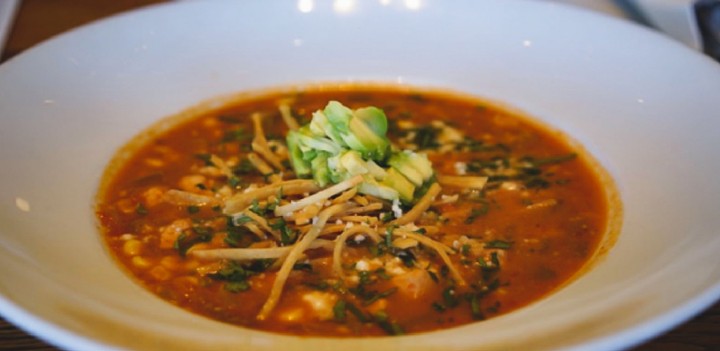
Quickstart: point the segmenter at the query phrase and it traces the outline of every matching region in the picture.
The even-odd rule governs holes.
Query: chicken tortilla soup
[[[118,263],[145,287],[166,301],[198,314],[247,328],[288,334],[318,336],[376,336],[426,332],[485,320],[535,302],[570,281],[605,249],[613,219],[612,187],[596,164],[581,149],[560,134],[514,112],[477,99],[446,92],[393,86],[330,85],[244,96],[158,124],[125,146],[110,164],[99,191],[96,210],[104,240]]]

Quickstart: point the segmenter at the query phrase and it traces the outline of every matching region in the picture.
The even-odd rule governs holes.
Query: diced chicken
[[[304,315],[304,311],[300,308],[295,308],[282,311],[278,314],[278,319],[284,322],[289,323],[293,323],[302,322]]]
[[[401,275],[406,273],[407,271],[404,267],[404,265],[400,259],[396,257],[393,257],[395,258],[389,260],[385,263],[385,267],[384,267],[387,273],[391,275]]]
[[[169,225],[161,228],[160,237],[160,247],[164,249],[169,249],[173,248],[175,243],[177,239],[184,230],[191,228],[192,222],[188,219],[179,219],[174,221]]]
[[[147,208],[151,208],[157,205],[163,201],[164,193],[165,195],[165,190],[160,187],[151,187],[146,190],[142,193],[143,201],[144,199],[144,204]]]
[[[466,175],[467,173],[467,163],[463,162],[456,162],[453,164],[454,170],[455,170],[457,175]]]
[[[165,162],[161,159],[157,158],[148,158],[144,160],[145,164],[152,167],[159,168],[165,166]]]
[[[316,317],[321,320],[328,320],[334,318],[333,308],[338,299],[337,295],[332,293],[320,291],[312,291],[302,295],[302,300],[307,303],[308,306],[313,312]]]
[[[116,207],[123,213],[127,214],[135,212],[137,207],[137,203],[136,203],[130,199],[125,198],[127,199],[122,199],[116,202]]]
[[[414,300],[419,299],[429,292],[432,284],[435,284],[430,276],[426,271],[419,269],[414,269],[404,274],[398,275],[392,278],[392,282],[398,289],[397,293],[402,295],[406,298]]]
[[[549,199],[531,204],[525,207],[529,210],[532,210],[548,208],[556,206],[559,202],[555,199]]]
[[[355,265],[355,269],[359,271],[368,271],[369,269],[369,264],[366,260],[360,259],[362,260],[357,261]]]
[[[202,175],[189,175],[183,177],[179,180],[179,184],[180,189],[190,192],[201,192],[202,188],[207,186],[205,183],[207,179]]]

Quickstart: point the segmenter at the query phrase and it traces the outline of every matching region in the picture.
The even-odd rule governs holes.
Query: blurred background
[[[0,63],[32,46],[57,34],[81,25],[113,14],[156,3],[170,2],[167,0],[0,0]],[[720,0],[531,0],[555,3],[563,3],[631,21],[658,30],[693,49],[704,52],[720,61]],[[320,1],[332,1],[350,6],[355,2],[368,0],[298,0],[298,5]],[[421,6],[424,0],[376,0],[388,3],[394,1],[406,2],[408,6]]]

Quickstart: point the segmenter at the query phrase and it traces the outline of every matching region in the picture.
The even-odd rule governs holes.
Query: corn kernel
[[[194,245],[186,251],[189,253],[196,250],[202,250],[211,249],[211,246],[207,243],[199,243]]]
[[[175,284],[183,286],[199,286],[200,282],[198,278],[194,276],[183,276],[174,279]]]
[[[127,214],[135,212],[137,205],[136,203],[129,199],[123,199],[116,202],[116,207],[123,213]]]
[[[134,256],[131,261],[134,266],[136,267],[145,269],[151,266],[151,262],[141,256]]]
[[[303,310],[299,308],[294,308],[296,309],[292,309],[280,312],[277,317],[284,322],[289,323],[298,322],[302,320],[304,314]]]
[[[191,192],[198,192],[199,188],[198,185],[205,185],[207,178],[201,175],[189,175],[182,177],[179,181],[179,187],[183,190]]]
[[[147,165],[149,166],[158,168],[164,166],[165,162],[160,159],[156,158],[148,158],[144,160]]]
[[[155,279],[160,280],[162,281],[167,280],[171,277],[171,274],[167,269],[160,265],[158,265],[151,269],[150,273]]]
[[[192,260],[187,260],[184,265],[186,270],[194,270],[200,266],[200,262],[198,260],[190,259]]]
[[[160,260],[160,264],[164,267],[170,270],[176,270],[179,266],[179,261],[178,257],[174,256],[165,256]]]
[[[142,247],[142,242],[138,240],[134,239],[131,239],[124,242],[123,247],[123,251],[126,255],[131,256],[135,256],[139,254],[140,254]]]

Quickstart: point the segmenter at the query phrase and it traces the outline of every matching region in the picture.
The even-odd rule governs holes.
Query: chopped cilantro
[[[395,322],[390,320],[386,313],[383,311],[379,311],[374,314],[373,317],[374,320],[384,331],[390,335],[401,335],[405,333],[399,324]]]
[[[251,162],[246,158],[243,158],[237,165],[232,168],[232,172],[237,176],[244,175],[248,174],[254,171],[255,169]]]
[[[371,292],[363,302],[364,307],[372,304],[378,300],[389,296],[396,292],[399,288],[395,287],[383,292]]]
[[[466,299],[469,303],[471,311],[472,318],[475,320],[481,320],[485,319],[485,317],[481,310],[480,305],[479,296],[476,295],[478,294],[472,294],[470,293],[465,295]]]
[[[352,313],[359,321],[364,323],[369,321],[370,320],[368,316],[363,313],[358,307],[351,303],[346,303],[345,305],[346,309]]]
[[[228,291],[234,293],[250,290],[250,286],[249,283],[245,280],[242,281],[232,281],[225,283],[224,288]]]
[[[242,128],[238,128],[240,129],[230,130],[225,132],[222,138],[221,142],[232,142],[237,141],[242,142],[250,140],[253,136]]]
[[[415,129],[414,130],[415,134],[413,140],[412,140],[419,150],[428,149],[434,149],[440,146],[437,140],[440,131],[436,128],[430,125],[424,125]]]
[[[392,246],[392,235],[393,231],[398,227],[395,225],[391,225],[386,228],[385,243],[385,245],[389,248],[393,247]]]
[[[484,244],[484,248],[491,249],[508,249],[512,247],[512,242],[505,241],[501,240],[494,240],[487,242]]]
[[[470,245],[466,243],[461,246],[461,253],[463,256],[467,256],[470,252]]]
[[[426,271],[430,277],[436,284],[439,283],[439,279],[436,273],[428,269]]]
[[[438,312],[444,312],[446,309],[446,307],[442,304],[438,302],[434,302],[430,305]]]
[[[471,209],[470,214],[466,218],[464,222],[466,224],[471,224],[479,217],[484,215],[488,213],[489,209],[489,204],[486,202],[481,202],[481,203],[480,207],[475,207]]]
[[[195,157],[196,158],[203,161],[205,166],[216,166],[211,160],[212,155],[211,154],[203,153],[201,154],[196,154],[194,155]]]
[[[334,306],[333,309],[334,320],[338,322],[344,322],[346,319],[346,301],[342,300],[338,300]]]
[[[289,227],[284,219],[285,218],[280,218],[275,221],[270,223],[270,227],[275,230],[279,230],[281,238],[281,244],[285,246],[293,244],[297,240],[298,236],[298,232]]]
[[[241,179],[235,176],[232,176],[228,178],[228,185],[233,188],[234,188],[238,187],[241,183]]]
[[[188,230],[184,231],[178,236],[173,245],[174,249],[178,252],[180,256],[184,257],[189,249],[194,245],[198,243],[211,241],[212,237],[212,229],[208,227],[195,226]]]
[[[575,159],[578,155],[574,153],[570,153],[570,154],[555,156],[545,158],[537,159],[531,157],[527,157],[522,159],[530,163],[536,167],[552,164],[555,164]]]
[[[142,203],[138,203],[135,209],[135,213],[139,215],[143,216],[148,214],[148,210]]]
[[[240,214],[235,216],[229,217],[231,226],[241,226],[244,224],[252,221],[252,219],[248,216],[244,214]]]
[[[313,270],[313,268],[311,264],[306,262],[302,263],[295,263],[293,266],[293,270],[303,271],[312,272]]]
[[[401,260],[406,267],[414,267],[416,259],[414,254],[411,251],[407,250],[396,250],[395,252],[395,256],[401,259]]]
[[[218,115],[217,118],[220,121],[224,123],[231,124],[237,124],[241,123],[240,119],[231,116],[223,115]]]
[[[384,268],[380,268],[375,271],[375,274],[379,277],[384,280],[388,280],[391,279],[391,276],[387,274],[386,270]]]
[[[442,293],[443,301],[445,306],[449,308],[453,308],[457,306],[460,302],[457,296],[456,297],[456,292],[455,288],[451,287],[447,287],[449,288],[444,289]]]

